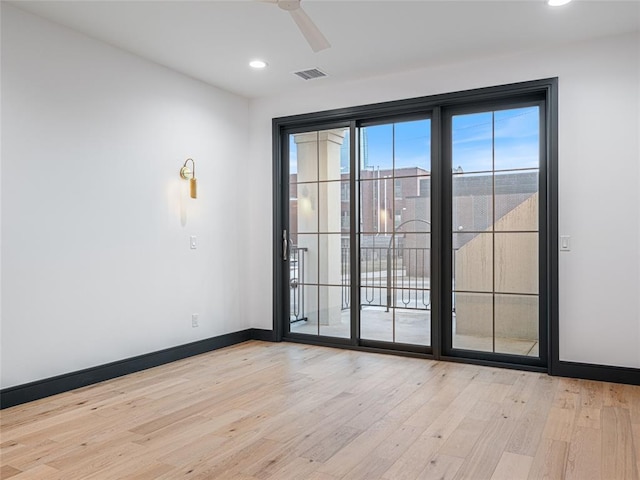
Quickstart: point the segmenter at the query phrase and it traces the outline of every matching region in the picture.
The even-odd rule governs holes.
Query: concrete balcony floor
[[[386,313],[385,307],[363,307],[361,315],[361,335],[362,339],[410,344],[425,345],[430,345],[430,311],[396,309]],[[339,321],[329,325],[322,324],[318,327],[317,323],[312,321],[305,321],[291,323],[291,331],[297,333],[349,338],[350,310],[344,310]],[[495,352],[500,353],[538,357],[538,341],[511,338],[495,337]],[[453,347],[461,349],[488,352],[493,352],[493,339],[488,336],[461,335],[455,333],[455,316],[453,328],[454,328]]]

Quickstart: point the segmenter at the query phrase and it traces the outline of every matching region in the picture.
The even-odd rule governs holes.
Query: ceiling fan
[[[318,52],[331,46],[327,39],[313,22],[306,12],[302,9],[300,0],[261,0],[267,3],[277,4],[278,7],[289,12],[289,13],[314,52]]]

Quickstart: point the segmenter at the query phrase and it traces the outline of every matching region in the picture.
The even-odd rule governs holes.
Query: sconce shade
[[[184,164],[180,170],[180,177],[186,180],[189,180],[190,184],[190,197],[196,200],[197,196],[197,180],[195,176],[195,163],[193,159],[189,158],[184,162]],[[193,168],[191,169],[186,165],[190,160]]]

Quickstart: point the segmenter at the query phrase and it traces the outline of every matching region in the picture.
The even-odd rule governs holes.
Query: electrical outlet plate
[[[197,238],[195,235],[191,235],[190,238],[190,248],[192,249],[196,249],[197,247]]]
[[[199,326],[199,315],[197,314],[192,314],[192,328],[195,328]]]

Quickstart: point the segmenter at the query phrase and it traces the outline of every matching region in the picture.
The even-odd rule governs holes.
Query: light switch
[[[569,251],[571,250],[570,245],[570,236],[568,235],[561,235],[560,238],[560,250],[563,251]]]
[[[197,238],[195,235],[191,235],[193,236],[190,236],[190,248],[192,249],[196,249],[197,247]]]

